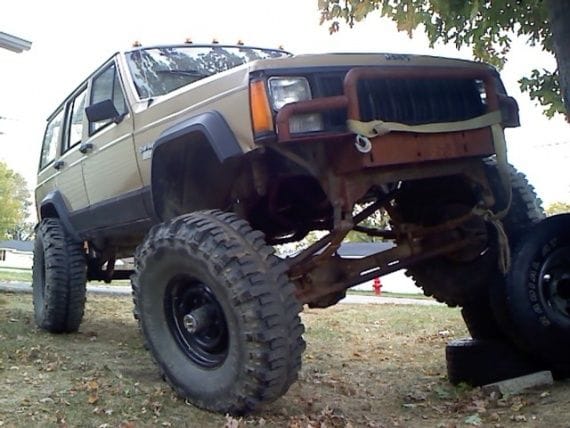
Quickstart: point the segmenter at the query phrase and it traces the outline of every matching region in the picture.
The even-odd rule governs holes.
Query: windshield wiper
[[[187,76],[198,77],[207,77],[210,75],[204,73],[197,70],[192,70],[172,69],[168,69],[166,70],[157,70],[156,73],[161,74],[159,73],[168,74],[178,74]]]

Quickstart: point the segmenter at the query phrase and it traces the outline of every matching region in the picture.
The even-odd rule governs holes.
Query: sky
[[[437,45],[431,50],[424,35],[418,31],[411,40],[406,34],[397,32],[395,24],[374,14],[352,29],[344,26],[339,33],[329,35],[326,24],[320,26],[316,0],[235,0],[185,1],[163,0],[156,2],[121,0],[100,0],[88,3],[63,0],[4,0],[0,17],[0,30],[33,42],[31,50],[20,54],[0,49],[0,115],[7,118],[0,121],[0,158],[26,178],[32,190],[35,185],[40,147],[47,117],[79,83],[116,51],[129,48],[135,40],[145,45],[180,43],[189,37],[195,42],[210,42],[214,37],[222,43],[234,43],[241,39],[247,44],[265,47],[281,46],[295,54],[333,52],[385,52],[435,55],[471,59],[470,49],[456,50],[454,46]],[[545,204],[555,201],[570,201],[570,174],[566,173],[570,157],[570,126],[560,117],[550,121],[542,115],[540,107],[519,91],[517,80],[534,68],[554,69],[554,59],[536,47],[530,47],[521,39],[515,41],[506,66],[501,74],[508,92],[519,101],[522,127],[506,131],[510,162],[527,175]]]

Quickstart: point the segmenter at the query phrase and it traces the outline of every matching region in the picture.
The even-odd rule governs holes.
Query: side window
[[[90,104],[94,104],[108,99],[112,100],[119,114],[125,114],[127,111],[125,100],[117,73],[115,64],[111,64],[100,73],[93,78],[92,84]],[[103,121],[94,123],[90,123],[90,135],[111,122],[110,120]]]
[[[57,147],[61,135],[64,110],[62,109],[51,119],[47,126],[43,142],[40,160],[40,169],[43,168],[55,159]]]
[[[87,91],[85,87],[72,101],[69,107],[68,131],[67,139],[65,143],[64,150],[65,151],[81,142],[83,131],[83,121],[85,113],[85,104]]]

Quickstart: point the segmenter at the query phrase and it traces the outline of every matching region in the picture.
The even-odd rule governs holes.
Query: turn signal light
[[[273,131],[273,120],[264,80],[257,80],[250,83],[250,104],[252,119],[253,130],[255,135],[259,135],[265,133]]]

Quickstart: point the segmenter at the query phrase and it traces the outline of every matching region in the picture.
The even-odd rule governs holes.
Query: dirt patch
[[[198,410],[177,397],[161,379],[145,350],[131,313],[132,307],[129,298],[90,297],[85,320],[79,333],[70,335],[51,335],[34,328],[31,296],[4,294],[0,298],[0,426],[60,426],[127,427],[163,426],[184,427],[256,426],[321,427],[371,427],[540,426],[565,427],[570,409],[570,382],[558,382],[552,387],[506,398],[486,396],[478,389],[451,386],[446,379],[444,356],[445,343],[452,338],[466,336],[458,310],[442,307],[398,306],[383,305],[357,306],[341,305],[325,310],[306,310],[303,315],[308,345],[300,378],[287,395],[265,408],[258,414],[239,420]]]

